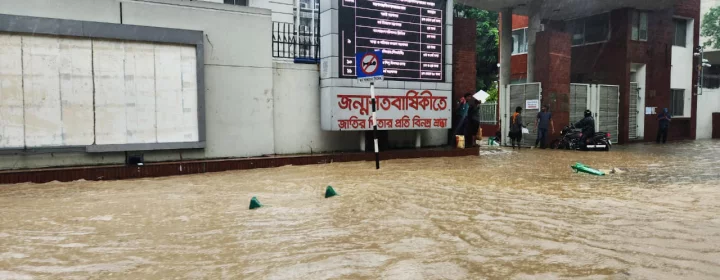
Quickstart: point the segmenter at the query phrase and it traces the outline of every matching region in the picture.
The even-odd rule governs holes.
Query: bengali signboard
[[[388,1],[366,0],[334,0],[340,1],[338,27],[340,33],[338,37],[340,49],[340,78],[354,78],[358,76],[356,64],[360,64],[354,54],[361,52],[368,52],[381,50],[383,55],[383,74],[386,80],[419,81],[429,81],[436,82],[444,80],[444,33],[446,5],[447,0],[396,0]]]
[[[452,102],[450,98],[450,91],[430,90],[399,90],[383,89],[377,95],[377,110],[378,130],[416,130],[439,129],[449,129],[451,125]],[[372,119],[372,105],[370,96],[367,89],[349,88],[334,88],[323,92],[324,101],[322,105],[323,115],[323,129],[336,131],[371,130],[373,126]]]

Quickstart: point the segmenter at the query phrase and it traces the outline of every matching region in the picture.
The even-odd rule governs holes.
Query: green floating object
[[[326,189],[325,196],[325,198],[333,197],[338,195],[336,191],[334,190],[332,186],[328,186]]]
[[[250,210],[260,208],[263,206],[256,197],[252,197],[251,201],[250,202],[249,208]]]
[[[606,174],[605,173],[595,169],[591,168],[580,163],[576,163],[576,164],[571,166],[572,169],[577,173],[577,172],[581,172],[593,175],[599,176],[603,176]]]

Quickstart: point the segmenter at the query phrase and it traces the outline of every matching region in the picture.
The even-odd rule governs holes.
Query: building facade
[[[369,87],[354,78],[340,78],[339,1],[249,0],[125,0],[0,1],[0,105],[0,170],[68,166],[125,164],[129,156],[142,156],[145,162],[197,160],[360,150],[366,145],[366,132],[371,129],[365,109],[370,103],[357,102],[343,108],[342,98],[330,103],[326,101],[343,95],[369,101]],[[383,129],[380,145],[385,148],[441,146],[447,144],[452,72],[435,75],[435,71],[427,70],[428,75],[438,79],[432,82],[390,79],[375,84],[380,104],[378,115],[384,126],[390,113],[400,121],[392,120],[393,130]],[[377,9],[416,9],[430,33],[426,37],[437,45],[424,44],[426,57],[436,59],[436,63],[425,62],[425,67],[452,70],[452,18],[452,1],[443,1],[449,9],[431,6],[437,4],[424,1],[426,7],[382,6]],[[360,120],[335,119],[341,114],[363,116],[363,127],[351,129],[321,124],[361,124]],[[365,40],[370,43],[387,44],[390,40]],[[389,35],[408,35],[400,30]],[[443,54],[432,51],[442,46]],[[404,116],[403,111],[418,114]],[[395,73],[401,72],[385,66]]]
[[[664,108],[668,108],[674,117],[670,132],[670,139],[695,139],[697,114],[697,84],[696,60],[693,55],[694,49],[699,44],[700,0],[677,0],[672,7],[648,10],[627,7],[614,9],[567,20],[543,20],[536,48],[535,82],[543,82],[543,103],[550,105],[560,118],[556,120],[556,125],[565,125],[577,120],[569,118],[568,110],[572,101],[570,84],[619,85],[619,109],[616,113],[618,120],[618,137],[614,138],[621,143],[640,141],[654,141],[658,126],[655,116]],[[528,70],[528,17],[523,15],[512,15],[512,28],[511,84],[527,82]],[[538,63],[543,57],[548,57],[550,61]]]

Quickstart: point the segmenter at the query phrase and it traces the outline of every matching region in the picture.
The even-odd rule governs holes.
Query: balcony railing
[[[319,24],[316,24],[314,32],[309,27],[303,26],[296,26],[291,23],[277,22],[273,22],[272,39],[272,54],[274,58],[283,58],[292,59],[297,63],[318,63],[320,57],[319,30]]]

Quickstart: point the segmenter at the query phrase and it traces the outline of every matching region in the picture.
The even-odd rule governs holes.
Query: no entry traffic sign
[[[383,70],[382,55],[382,51],[373,51],[375,52],[357,53],[356,56],[356,71],[358,80],[363,81],[378,81],[383,79]]]

